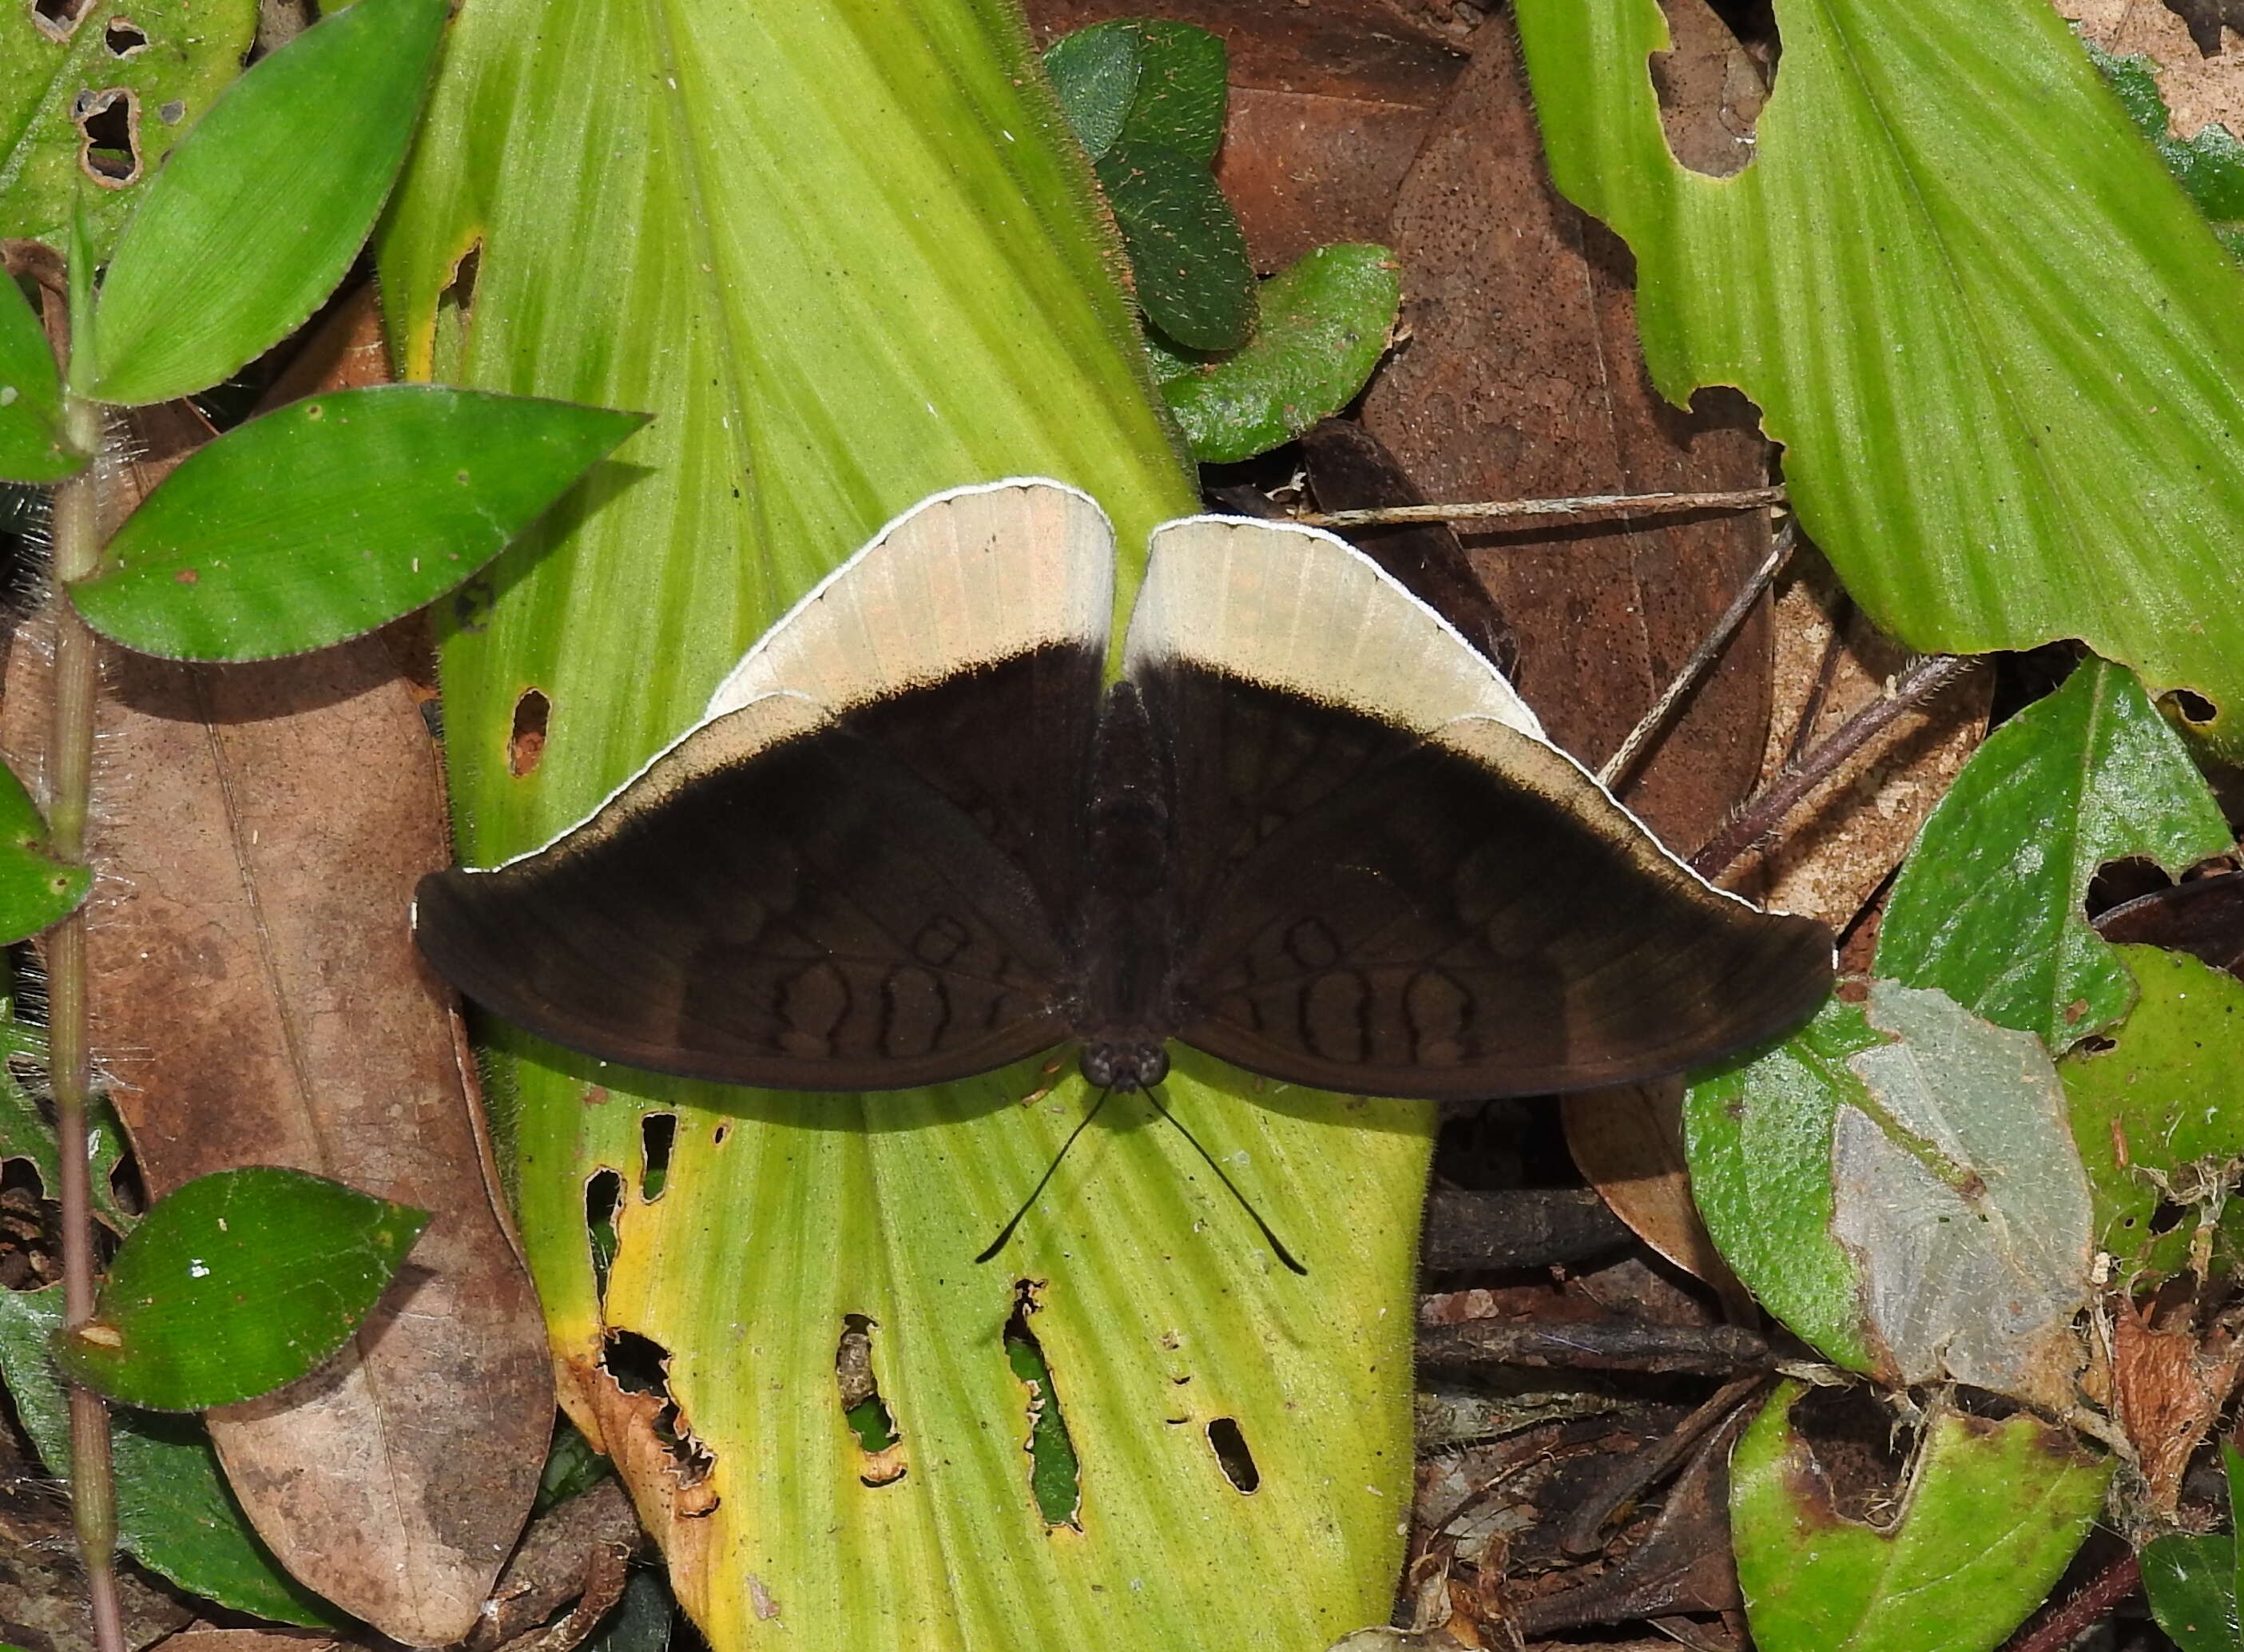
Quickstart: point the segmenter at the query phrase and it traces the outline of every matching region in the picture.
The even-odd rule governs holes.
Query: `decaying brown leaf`
[[[1567,1096],[1562,1102],[1562,1118],[1569,1150],[1584,1175],[1619,1217],[1660,1256],[1714,1288],[1734,1323],[1752,1324],[1756,1312],[1751,1297],[1720,1257],[1693,1202],[1680,1134],[1681,1080]]]
[[[304,1168],[435,1214],[407,1266],[342,1356],[281,1393],[210,1413],[211,1431],[240,1498],[272,1550],[305,1582],[399,1642],[441,1645],[468,1632],[527,1514],[551,1422],[552,1391],[536,1301],[496,1192],[450,999],[413,950],[406,917],[415,881],[449,858],[438,762],[409,687],[376,640],[255,667],[191,667],[112,651],[100,715],[93,853],[98,874],[89,933],[94,1046],[152,1195],[223,1167],[264,1163]],[[46,649],[18,645],[11,660],[0,732],[17,771],[40,788]],[[143,460],[104,503],[113,519],[193,438],[179,409],[142,423]]]
[[[1767,480],[1767,449],[1741,403],[1700,398],[1722,411],[1687,415],[1666,405],[1651,388],[1635,347],[1629,259],[1619,242],[1551,191],[1510,21],[1496,18],[1474,34],[1474,59],[1405,182],[1389,234],[1405,271],[1407,344],[1387,365],[1366,402],[1365,421],[1434,498],[1450,501],[1746,487]],[[1463,535],[1521,644],[1519,686],[1559,743],[1593,765],[1615,749],[1744,581],[1767,546],[1767,522],[1754,515],[1626,531],[1612,525]],[[1759,771],[1768,714],[1768,626],[1765,608],[1751,618],[1624,795],[1656,831],[1687,850],[1704,839],[1751,787]],[[1735,148],[1735,137],[1707,112],[1721,146]]]
[[[2205,1441],[2244,1372],[2244,1340],[2224,1328],[2206,1337],[2186,1313],[2180,1324],[2161,1326],[2132,1303],[2121,1301],[2111,1325],[2115,1416],[2137,1454],[2143,1486],[2140,1511],[2154,1528],[2173,1526],[2185,1473],[2195,1448]]]

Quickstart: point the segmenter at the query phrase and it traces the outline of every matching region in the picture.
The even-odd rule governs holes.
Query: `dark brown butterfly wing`
[[[472,999],[555,1042],[635,1066],[739,1084],[825,1090],[900,1088],[964,1077],[1031,1054],[1065,1036],[1063,916],[1072,908],[1081,803],[1112,599],[1112,534],[1089,499],[1055,484],[1029,482],[941,495],[898,521],[761,641],[720,690],[712,714],[587,821],[541,851],[491,872],[446,871],[424,879],[416,899],[416,935],[434,965]]]
[[[1545,741],[1502,680],[1440,620],[1353,550],[1297,529],[1200,520],[1162,530],[1131,633],[1126,669],[1172,746],[1178,909],[1186,922],[1177,977],[1181,1039],[1251,1070],[1326,1089],[1442,1098],[1585,1089],[1675,1072],[1779,1032],[1814,1012],[1831,981],[1829,937],[1814,921],[1761,912],[1712,890],[1673,858],[1592,780]]]

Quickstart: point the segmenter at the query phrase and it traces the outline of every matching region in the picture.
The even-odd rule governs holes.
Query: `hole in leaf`
[[[665,1186],[676,1133],[676,1114],[666,1113],[651,1113],[641,1116],[642,1159],[641,1200],[651,1202],[660,1196]]]
[[[525,689],[516,701],[508,749],[509,774],[520,777],[534,773],[539,766],[547,734],[551,706],[548,697],[535,688]]]
[[[903,1478],[909,1467],[902,1457],[901,1432],[880,1392],[873,1369],[871,1331],[875,1323],[865,1315],[845,1314],[835,1358],[837,1383],[844,1418],[865,1459],[860,1473],[862,1483],[873,1488],[894,1484]]]
[[[105,48],[114,57],[123,59],[145,49],[149,43],[147,34],[129,19],[120,16],[112,18],[105,27],[103,37]]]
[[[2092,1055],[2107,1053],[2118,1047],[2116,1042],[2112,1039],[2099,1035],[2092,1035],[2080,1040],[2075,1047],[2077,1052]]]
[[[1017,1282],[1013,1310],[1004,1328],[1003,1339],[1010,1366],[1028,1391],[1029,1435],[1024,1448],[1031,1457],[1030,1490],[1047,1526],[1077,1526],[1080,1505],[1079,1463],[1066,1427],[1056,1387],[1039,1343],[1029,1327],[1029,1317],[1042,1309],[1037,1299],[1038,1283],[1024,1279]]]
[[[719,1123],[713,1133],[712,1141],[713,1148],[724,1146],[731,1133],[732,1125],[728,1122]]]
[[[618,1242],[615,1218],[622,1196],[622,1178],[615,1170],[602,1168],[588,1179],[585,1187],[585,1222],[595,1281],[596,1296],[603,1301]]]
[[[2173,881],[2156,862],[2147,857],[2132,856],[2104,863],[2092,877],[2084,904],[2084,914],[2092,921],[2119,904],[2170,888]]]
[[[92,0],[33,0],[31,13],[35,25],[51,38],[58,41],[68,41],[90,9]]]
[[[2218,719],[2219,709],[2216,704],[2206,697],[2187,688],[2176,688],[2161,697],[2161,703],[2184,721],[2193,726],[2207,726]]]
[[[661,1402],[649,1424],[655,1439],[673,1461],[673,1471],[681,1489],[695,1486],[705,1481],[714,1466],[714,1456],[695,1438],[668,1386],[669,1351],[649,1337],[626,1330],[608,1330],[603,1342],[600,1365],[622,1392],[653,1396]],[[712,1500],[689,1512],[705,1514],[716,1506]]]
[[[2177,1229],[2190,1214],[2190,1207],[2171,1200],[2160,1200],[2149,1221],[2148,1230],[2153,1236],[2163,1235]]]
[[[438,295],[434,318],[432,358],[442,379],[457,376],[468,347],[479,271],[481,245],[472,245],[453,267],[449,281]]]
[[[1261,1474],[1242,1432],[1234,1418],[1217,1418],[1207,1425],[1207,1439],[1227,1478],[1241,1494],[1252,1494],[1260,1487]]]
[[[81,134],[80,164],[85,173],[104,188],[122,189],[138,179],[141,171],[138,139],[139,111],[137,96],[128,89],[112,88],[81,97],[74,121]]]

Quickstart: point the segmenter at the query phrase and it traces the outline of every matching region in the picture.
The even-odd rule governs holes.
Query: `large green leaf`
[[[1803,1385],[1783,1384],[1739,1440],[1731,1466],[1730,1521],[1748,1621],[1758,1652],[1991,1652],[2045,1597],[2099,1513],[2112,1466],[2085,1457],[2058,1431],[2025,1412],[1997,1423],[1938,1408],[1925,1425],[1891,1525],[1877,1529],[1841,1516],[1810,1447],[1790,1425]]]
[[[501,1035],[497,1072],[525,1234],[573,1413],[631,1478],[668,1549],[678,1594],[719,1647],[1004,1649],[1322,1648],[1389,1609],[1409,1480],[1407,1405],[1414,1222],[1432,1109],[1267,1087],[1205,1062],[1186,1063],[1169,1100],[1314,1271],[1286,1274],[1179,1137],[1118,1097],[997,1263],[972,1263],[1080,1117],[1081,1085],[1031,1065],[934,1091],[858,1098],[763,1093],[659,1080]],[[884,521],[938,488],[1027,472],[1085,487],[1117,520],[1129,603],[1151,525],[1195,507],[1191,473],[1168,440],[1098,227],[1090,178],[1010,8],[990,0],[812,6],[706,0],[687,31],[625,0],[479,0],[463,10],[383,248],[384,295],[406,359],[476,384],[658,412],[618,456],[648,473],[517,546],[455,602],[444,659],[448,747],[464,857],[484,865],[538,844],[580,816],[687,724],[747,643]],[[1042,1282],[1032,1325],[1081,1471],[1081,1527],[1048,1527],[1031,1486],[1030,1395],[1004,1341],[1022,1278]],[[836,1348],[858,1316],[905,1473],[871,1464],[838,1391]],[[660,1378],[706,1464],[682,1465],[662,1446],[652,1396],[618,1394],[598,1362],[652,1359],[625,1331],[668,1354]],[[1235,1419],[1262,1475],[1252,1496],[1228,1479],[1207,1429]],[[586,1229],[612,1202],[616,1249],[601,1291]],[[518,707],[546,715],[536,762],[512,740]],[[667,1141],[659,1195],[651,1197],[649,1140]]]
[[[112,1447],[119,1543],[130,1554],[191,1593],[233,1609],[308,1628],[341,1628],[348,1617],[292,1579],[264,1547],[233,1495],[200,1418],[118,1408],[112,1410]],[[0,1292],[0,1385],[50,1472],[66,1480],[70,1470],[69,1408],[65,1390],[48,1353],[49,1339],[63,1321],[60,1286],[35,1292]]]
[[[53,1336],[55,1360],[71,1379],[124,1404],[164,1411],[197,1411],[253,1398],[301,1377],[340,1349],[373,1306],[428,1222],[428,1215],[306,1173],[273,1167],[248,1167],[197,1176],[160,1200],[136,1226],[112,1263],[90,1320]]]
[[[109,542],[100,572],[69,589],[72,603],[96,630],[131,648],[170,658],[229,661],[265,659],[333,645],[420,608],[482,568],[601,457],[646,421],[643,415],[470,390],[401,384],[343,391],[298,401],[240,426],[195,451],[160,484]]]
[[[169,153],[235,77],[255,37],[258,0],[88,0],[71,27],[30,3],[0,7],[0,236],[30,238],[62,249],[74,207],[84,207],[98,252],[105,254]],[[102,143],[89,158],[79,121],[90,114],[96,138],[115,135],[116,127],[132,140],[131,150]],[[91,110],[80,103],[91,92]]]
[[[2173,873],[2234,846],[2227,823],[2178,739],[2126,669],[2096,660],[2085,660],[2058,690],[2011,719],[1978,748],[1924,825],[1896,881],[1878,935],[1877,973],[1918,986],[1935,986],[1997,1024],[2034,1032],[2058,1053],[2125,1015],[2135,990],[2123,965],[2088,924],[2083,904],[2099,864],[2122,857],[2147,856]]]
[[[357,0],[271,55],[228,90],[152,184],[114,251],[97,308],[89,394],[103,401],[139,405],[186,395],[217,383],[298,327],[338,284],[372,227],[406,150],[448,10],[446,0]]]
[[[1784,55],[1749,167],[1726,179],[1688,172],[1666,150],[1647,61],[1668,42],[1656,0],[1521,0],[1518,13],[1540,118],[1558,187],[1622,234],[1637,260],[1639,326],[1655,383],[1678,403],[1703,384],[1737,384],[1761,406],[1802,523],[1877,622],[1916,647],[1977,653],[2072,637],[2139,670],[2156,694],[2187,687],[2231,714],[2244,695],[2244,606],[2233,600],[2234,525],[2244,515],[2244,280],[2050,6],[2009,0],[1777,0]]]

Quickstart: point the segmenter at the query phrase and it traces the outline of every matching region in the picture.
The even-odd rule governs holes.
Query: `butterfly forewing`
[[[1814,1009],[1830,979],[1828,936],[1812,921],[1762,913],[1710,889],[1677,863],[1573,763],[1548,745],[1503,681],[1439,620],[1342,547],[1287,527],[1201,520],[1163,530],[1131,633],[1126,667],[1159,727],[1171,731],[1179,907],[1194,923],[1179,949],[1179,1038],[1249,1069],[1325,1088],[1441,1098],[1587,1088],[1680,1069],[1780,1031]]]
[[[639,1066],[743,1084],[822,1089],[898,1088],[978,1073],[1048,1046],[1065,1035],[1063,925],[1072,902],[1082,794],[1111,603],[1112,542],[1095,505],[1073,491],[1048,484],[1003,484],[933,499],[887,530],[752,650],[713,701],[713,714],[585,823],[544,850],[493,872],[443,872],[424,881],[416,904],[416,934],[442,973],[508,1019],[573,1048]]]

